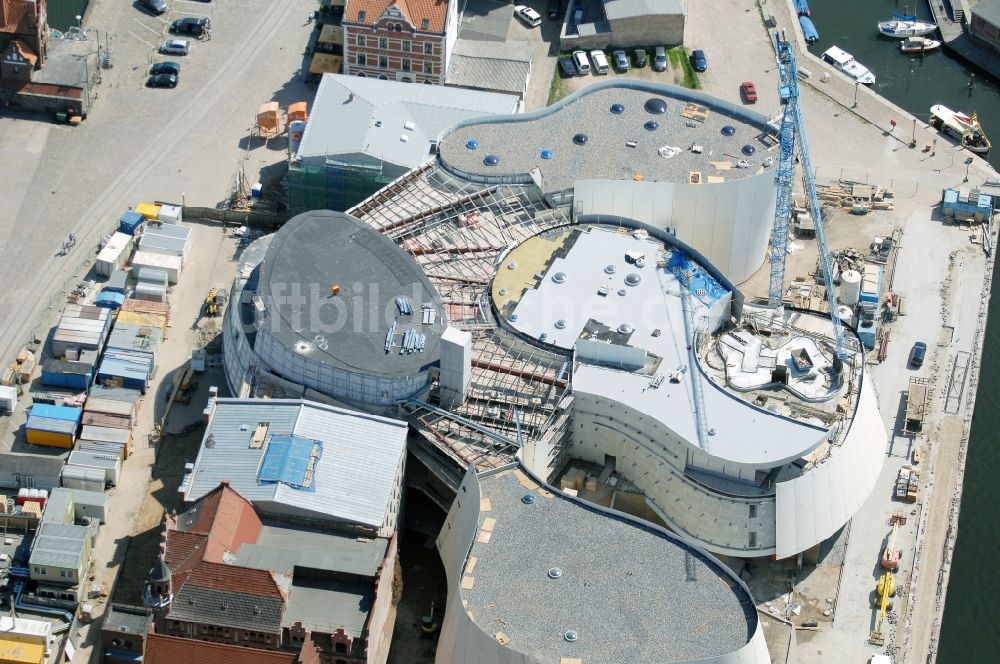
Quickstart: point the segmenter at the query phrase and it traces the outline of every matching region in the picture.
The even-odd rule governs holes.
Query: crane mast
[[[840,361],[849,357],[842,326],[837,315],[837,304],[830,257],[806,134],[800,105],[796,59],[791,43],[775,30],[774,36],[777,62],[780,78],[779,96],[784,107],[779,132],[780,138],[776,180],[777,186],[775,216],[771,241],[771,267],[768,298],[770,306],[781,305],[784,289],[785,262],[792,203],[792,191],[794,179],[796,136],[806,191],[814,218],[817,242],[836,343],[836,356]]]

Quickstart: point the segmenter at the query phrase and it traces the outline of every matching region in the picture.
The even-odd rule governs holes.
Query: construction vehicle
[[[881,558],[881,567],[892,572],[897,572],[900,558],[900,552],[895,546],[900,520],[894,515],[891,519],[893,527],[891,536]]]
[[[877,595],[878,615],[875,630],[870,633],[869,639],[869,643],[874,645],[881,646],[885,644],[885,638],[882,632],[882,624],[887,613],[891,608],[890,598],[895,595],[896,584],[894,575],[890,572],[885,572],[879,579],[877,586]]]
[[[204,302],[204,311],[205,315],[214,317],[220,315],[224,308],[227,297],[227,293],[225,289],[221,288],[213,288],[209,290]]]
[[[792,44],[784,38],[784,34],[775,31],[773,35],[776,48],[776,59],[780,76],[779,95],[783,110],[779,131],[779,154],[776,177],[777,191],[774,223],[772,231],[770,256],[771,264],[768,299],[770,305],[776,307],[781,305],[784,292],[784,280],[788,238],[793,206],[792,195],[795,167],[796,136],[807,197],[810,205],[826,291],[836,342],[836,357],[839,362],[848,358],[845,336],[837,312],[836,290],[833,281],[833,273],[805,128],[805,124],[799,101],[798,70]]]

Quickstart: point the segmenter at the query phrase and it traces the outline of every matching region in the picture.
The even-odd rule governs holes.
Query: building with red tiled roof
[[[355,532],[311,531],[297,524],[263,523],[254,504],[224,481],[180,514],[164,514],[160,553],[150,573],[144,603],[153,611],[153,627],[145,643],[145,661],[177,664],[271,662],[366,664],[386,661],[395,615],[392,583],[397,557],[396,536],[365,539]]]
[[[343,17],[344,45],[343,73],[396,81],[443,84],[449,60],[459,31],[458,0],[350,0]]]
[[[29,80],[20,72],[15,72],[12,68],[27,65],[29,70],[43,67],[48,49],[47,0],[0,0],[0,56],[2,63],[0,70],[0,79]],[[16,42],[20,42],[15,48],[11,46]]]

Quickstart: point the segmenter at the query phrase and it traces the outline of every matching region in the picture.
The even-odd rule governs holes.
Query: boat
[[[856,82],[867,85],[872,85],[875,81],[875,75],[864,66],[856,61],[852,55],[833,45],[823,53],[821,58],[830,64]]]
[[[991,148],[991,144],[982,129],[975,111],[971,117],[963,113],[953,111],[942,105],[931,106],[931,115],[930,124],[937,130],[958,140],[964,148],[978,154],[987,154]]]
[[[941,46],[942,42],[940,41],[920,36],[909,37],[900,42],[900,49],[903,53],[910,54],[924,54],[936,50]]]
[[[878,29],[879,33],[887,37],[903,39],[910,37],[927,35],[937,29],[936,24],[919,20],[915,15],[910,15],[894,13],[891,19],[878,22]]]
[[[811,17],[810,11],[807,0],[795,0],[794,3],[797,15],[801,17],[803,16],[807,17]]]
[[[807,44],[812,44],[819,40],[819,36],[814,24],[808,16],[803,15],[798,18],[803,35],[803,37]]]

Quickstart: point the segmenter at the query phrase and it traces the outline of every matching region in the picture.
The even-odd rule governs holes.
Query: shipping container
[[[49,359],[43,363],[42,374],[42,384],[48,386],[70,388],[86,391],[93,379],[93,367],[89,366],[84,363]]]
[[[140,203],[135,207],[134,211],[142,215],[147,220],[156,220],[160,210],[161,205],[153,203]]]
[[[113,454],[107,454],[87,452],[77,450],[70,453],[68,458],[66,467],[75,466],[84,468],[101,469],[104,473],[105,486],[116,486],[119,480],[121,468],[121,458]]]
[[[143,282],[157,284],[166,286],[168,283],[168,274],[166,270],[154,268],[142,267],[132,270],[137,282]]]
[[[97,372],[96,379],[100,384],[115,387],[126,387],[138,390],[144,394],[148,386],[153,370],[153,358],[148,354],[143,354],[115,349],[110,349],[105,353]]]
[[[132,297],[139,300],[158,302],[166,302],[167,298],[167,287],[163,285],[143,282],[138,282],[135,288]]]
[[[166,270],[168,278],[168,283],[172,285],[177,283],[180,277],[182,269],[182,260],[180,256],[172,256],[144,251],[137,251],[133,256],[131,264],[133,268],[147,267]]]
[[[157,214],[157,220],[164,224],[180,224],[183,220],[183,210],[181,206],[162,204]]]
[[[104,393],[104,389],[98,390],[95,388],[87,399],[83,412],[100,413],[122,417],[127,417],[134,425],[136,412],[135,401],[131,401],[126,399],[116,399],[105,396],[96,396]],[[134,395],[133,399],[138,399],[138,392],[132,391]]]
[[[110,277],[114,271],[119,269],[125,264],[132,249],[133,236],[116,231],[98,254],[95,269],[96,274],[106,277]]]
[[[128,273],[122,270],[115,270],[104,285],[103,290],[125,294],[127,285]]]
[[[138,212],[130,210],[122,215],[119,222],[119,232],[120,232],[130,235],[135,235],[136,230],[140,227],[144,220],[143,215]]]
[[[81,438],[77,442],[76,450],[98,454],[110,454],[118,457],[124,461],[130,455],[130,443],[120,443],[106,442],[91,440],[85,440]]]
[[[29,444],[66,449],[72,449],[75,441],[75,433],[71,431],[67,431],[59,432],[48,430],[48,428],[37,429],[27,425],[25,432],[26,434],[25,439]],[[60,427],[66,429],[76,429],[71,423],[52,420],[48,422],[35,421],[37,426],[55,428]],[[51,424],[58,421],[59,425]]]
[[[116,310],[121,307],[125,300],[126,299],[124,294],[112,291],[102,290],[95,300],[95,306]]]
[[[127,431],[131,430],[133,423],[130,417],[126,415],[116,415],[91,411],[85,409],[81,420],[84,430],[90,427],[101,427]],[[84,437],[90,438],[88,435]]]
[[[90,518],[96,520],[102,524],[106,523],[109,507],[109,500],[107,494],[102,491],[91,491],[79,489],[71,489],[75,510],[75,516],[83,518]]]
[[[69,349],[101,351],[110,328],[111,322],[110,311],[105,308],[87,305],[68,304],[64,309],[53,335],[51,345],[53,357],[63,357]]]
[[[67,488],[86,491],[99,492],[103,493],[106,487],[105,479],[106,475],[104,469],[66,465],[63,469],[61,479],[61,485]]]

